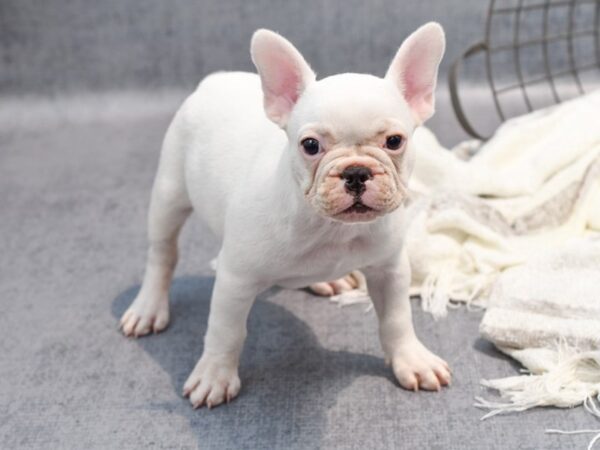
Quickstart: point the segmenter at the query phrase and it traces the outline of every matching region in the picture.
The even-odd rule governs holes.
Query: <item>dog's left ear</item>
[[[276,33],[265,29],[255,31],[251,41],[251,56],[260,76],[264,95],[264,106],[267,116],[282,128],[286,126],[290,113],[306,86],[315,80],[315,75],[297,49],[288,41]]]
[[[445,47],[445,38],[443,28],[437,23],[431,22],[422,26],[413,33],[404,41],[390,65],[385,78],[391,81],[399,88],[417,120],[418,124],[422,124],[433,115],[435,107],[434,95],[437,79],[438,67],[443,55]]]

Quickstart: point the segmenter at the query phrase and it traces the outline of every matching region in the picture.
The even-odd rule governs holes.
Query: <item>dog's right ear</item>
[[[385,78],[393,82],[402,93],[419,124],[423,123],[433,115],[435,107],[435,90],[437,81],[438,67],[443,56],[445,48],[445,37],[443,29],[438,23],[431,22],[422,26],[413,33],[404,41],[390,65]]]
[[[315,75],[298,50],[288,41],[276,33],[265,29],[255,31],[251,41],[251,56],[260,76],[264,97],[264,108],[267,116],[274,122],[282,128],[286,126],[290,113],[306,86],[315,80]]]

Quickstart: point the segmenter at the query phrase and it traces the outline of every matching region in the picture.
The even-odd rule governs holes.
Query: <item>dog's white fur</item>
[[[443,32],[439,25],[432,22],[418,29],[402,45],[391,64],[385,78],[347,73],[318,80],[299,52],[281,36],[263,29],[254,33],[250,52],[260,75],[245,73],[217,73],[206,78],[178,111],[167,132],[152,193],[149,217],[149,251],[144,279],[139,294],[121,320],[123,333],[132,337],[163,330],[169,321],[168,292],[177,258],[177,237],[184,222],[193,209],[222,241],[202,356],[183,387],[194,406],[215,406],[236,396],[240,389],[238,362],[245,338],[247,317],[256,295],[274,284],[294,289],[327,279],[335,279],[357,268],[365,273],[379,322],[380,336],[384,353],[402,387],[436,390],[449,383],[450,373],[446,363],[422,346],[413,329],[409,299],[410,269],[403,245],[405,222],[403,203],[414,156],[411,134],[416,127],[433,114],[437,69],[445,47]],[[374,176],[366,182],[362,200],[369,210],[359,212],[347,210],[357,198],[346,189],[342,174],[346,167],[367,166]],[[306,136],[319,139],[323,149],[315,156],[306,155],[300,143]],[[405,144],[398,151],[385,148],[388,135],[403,135]]]

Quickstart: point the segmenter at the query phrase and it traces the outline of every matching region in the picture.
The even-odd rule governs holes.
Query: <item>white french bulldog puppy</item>
[[[256,295],[274,285],[297,289],[320,281],[336,279],[357,268],[365,274],[379,323],[379,333],[385,357],[403,388],[437,390],[451,381],[448,364],[428,350],[418,339],[413,328],[409,298],[410,268],[403,241],[406,225],[403,204],[407,196],[407,185],[414,159],[413,130],[432,115],[438,66],[444,52],[445,40],[441,26],[431,22],[418,29],[401,45],[384,78],[364,74],[344,73],[319,80],[295,47],[281,36],[268,30],[256,30],[251,42],[251,56],[259,73],[219,73],[206,77],[178,111],[167,132],[152,193],[149,216],[149,253],[141,290],[120,321],[124,335],[135,337],[164,330],[169,320],[168,293],[177,258],[177,235],[193,209],[222,241],[203,352],[182,390],[194,407],[218,405],[237,396],[241,386],[237,368],[246,335],[246,321]]]

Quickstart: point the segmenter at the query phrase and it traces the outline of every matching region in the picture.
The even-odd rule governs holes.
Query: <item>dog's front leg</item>
[[[210,408],[232,399],[238,395],[241,385],[238,373],[239,358],[242,351],[246,334],[246,324],[248,315],[255,298],[262,288],[255,282],[233,274],[224,268],[219,267],[212,296],[207,330],[204,340],[204,348],[203,353],[184,385],[183,394],[188,397],[194,408],[206,405]]]
[[[391,363],[395,375],[401,385],[407,389],[416,390],[420,388],[428,390],[439,390],[441,386],[449,384],[451,376],[449,367],[446,362],[429,351],[419,340],[416,335],[413,327],[409,291],[411,276],[407,252],[403,250],[398,261],[375,267],[367,267],[364,271],[367,278],[368,288],[378,317],[380,338],[387,362]]]

